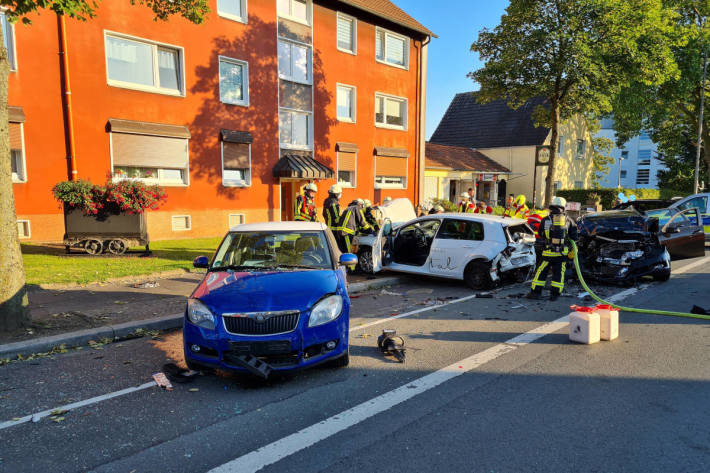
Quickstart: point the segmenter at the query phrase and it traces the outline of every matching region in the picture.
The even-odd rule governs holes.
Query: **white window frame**
[[[281,107],[279,109],[279,140],[280,148],[284,149],[301,150],[305,150],[312,151],[313,149],[314,138],[313,123],[313,113],[305,111]],[[282,142],[280,131],[281,127],[280,116],[281,112],[302,114],[307,116],[308,120],[308,145],[298,145]],[[292,137],[293,135],[293,124],[292,126]]]
[[[171,231],[179,232],[180,231],[188,231],[192,230],[191,223],[191,216],[189,215],[171,215]],[[182,229],[176,229],[174,226],[174,219],[176,219],[177,218],[185,218],[187,223],[187,224],[186,228]]]
[[[18,234],[19,239],[31,239],[31,227],[30,220],[19,219],[15,221],[18,223],[16,224],[22,223],[26,225],[27,232],[27,236],[22,236]]]
[[[581,139],[577,139],[576,142],[576,147],[575,151],[576,155],[576,158],[582,160],[586,158],[587,150],[587,145],[586,140]],[[579,144],[582,143],[583,145],[583,150],[582,154],[579,154]]]
[[[375,92],[375,106],[374,121],[375,127],[395,130],[406,131],[408,130],[408,99],[405,97],[401,97],[387,94],[380,92]],[[384,123],[377,123],[377,99],[381,97],[385,100],[384,106],[383,117],[386,122],[386,100],[389,99],[399,101],[404,103],[403,122],[403,126],[391,125]]]
[[[292,15],[293,8],[292,7],[294,0],[289,0],[289,14],[279,12],[277,2],[277,16],[279,17],[310,26],[311,26],[312,22],[312,0],[306,0],[306,14],[307,18],[305,20]]]
[[[561,181],[557,180],[553,181],[553,192],[556,192],[562,188],[562,184]]]
[[[339,180],[339,162],[340,152],[336,152],[336,171],[335,176],[337,184],[344,188],[357,188],[357,166],[358,158],[357,153],[354,152],[356,161],[355,170],[349,172],[353,172],[353,178],[352,182],[348,183]],[[348,154],[353,154],[352,152]]]
[[[242,0],[241,9],[242,10],[240,16],[237,16],[231,13],[223,12],[219,11],[219,2],[217,2],[217,12],[218,16],[226,19],[231,20],[245,24],[249,23],[248,22],[248,0]]]
[[[301,84],[312,85],[313,83],[313,53],[312,46],[308,44],[283,38],[278,38],[277,43],[277,68],[279,63],[278,52],[278,43],[282,42],[288,44],[306,48],[307,50],[307,65],[308,79],[305,81],[297,79],[292,76],[288,76],[279,69],[278,73],[280,79],[286,80],[292,82]],[[294,56],[291,51],[290,58],[290,67],[293,72],[294,67],[293,64]]]
[[[357,55],[357,19],[349,15],[340,12],[336,12],[336,46],[337,50],[346,53],[353,55]],[[350,50],[340,47],[338,40],[338,20],[341,18],[352,21],[352,50]]]
[[[221,160],[222,182],[222,187],[241,187],[246,188],[251,187],[252,179],[252,170],[251,147],[251,143],[241,143],[243,144],[248,144],[249,156],[248,179],[244,180],[237,180],[225,179],[224,174],[225,174],[224,163],[224,142],[220,141]]]
[[[244,213],[232,213],[228,214],[228,225],[230,230],[235,225],[231,225],[230,221],[232,217],[240,217],[242,221],[241,223],[236,225],[241,225],[246,223],[246,217]]]
[[[247,107],[249,106],[249,73],[248,62],[246,61],[220,55],[218,56],[219,92],[219,99],[221,103]],[[242,77],[243,97],[241,101],[230,102],[222,100],[222,86],[221,67],[221,62],[231,63],[232,64],[241,66],[243,75]]]
[[[380,27],[376,27],[376,37],[381,32],[384,33],[383,46],[383,59],[377,58],[376,38],[375,39],[375,56],[376,62],[400,69],[409,70],[410,39],[410,38]],[[405,64],[401,65],[395,64],[387,61],[387,50],[386,41],[388,35],[404,40],[405,47],[404,56]]]
[[[21,139],[21,147],[22,145],[21,153],[21,162],[17,164],[21,165],[22,179],[15,173],[12,174],[12,183],[26,183],[28,179],[27,173],[26,162],[25,142],[24,131],[24,123],[19,123],[20,127]]]
[[[186,152],[187,156],[186,157],[187,166],[179,169],[184,170],[184,179],[182,183],[172,182],[161,182],[160,176],[161,174],[161,169],[174,169],[172,168],[162,168],[154,167],[158,172],[158,179],[142,178],[132,178],[128,177],[122,178],[114,176],[114,170],[115,168],[113,154],[113,131],[109,135],[110,160],[112,181],[118,181],[126,179],[133,179],[138,180],[147,184],[153,184],[158,185],[161,187],[189,187],[190,183],[190,169],[189,146],[189,138],[175,138],[178,139],[183,139],[187,141]],[[157,136],[155,135],[145,135],[148,136]],[[117,166],[121,168],[125,166]]]
[[[349,123],[356,123],[357,113],[357,87],[348,84],[336,83],[336,119],[339,121]],[[338,95],[337,93],[339,88],[348,89],[351,91],[351,104],[352,108],[351,113],[351,117],[342,117],[338,115],[338,104],[337,99]]]
[[[16,44],[15,29],[14,25],[10,24],[8,20],[9,29],[11,33],[10,39],[11,39],[12,56],[14,60],[14,64],[10,64],[10,72],[17,72],[18,68],[18,61]],[[0,13],[1,15],[5,16],[5,12],[8,8],[1,8]],[[3,34],[7,34],[5,31]]]
[[[155,41],[140,37],[107,30],[104,30],[104,48],[106,79],[109,86],[178,97],[185,97],[186,84],[185,77],[185,55],[184,48],[179,46]],[[153,76],[155,84],[159,84],[158,51],[160,48],[175,50],[178,54],[179,68],[179,90],[168,89],[157,86],[150,86],[115,80],[109,78],[108,51],[107,37],[111,37],[144,43],[152,46],[153,58]]]
[[[381,176],[375,175],[375,179],[374,188],[377,189],[407,189],[408,176]],[[402,178],[402,184],[386,183],[377,183],[378,178]]]

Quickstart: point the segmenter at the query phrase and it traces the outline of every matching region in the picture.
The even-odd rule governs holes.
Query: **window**
[[[172,221],[172,231],[186,231],[191,230],[191,217],[188,215],[180,215],[178,216],[172,216],[171,223]]]
[[[644,130],[642,130],[639,135],[639,139],[642,140],[650,140],[650,135],[648,131]]]
[[[638,169],[637,171],[636,184],[639,185],[645,185],[649,184],[650,169]]]
[[[561,186],[561,181],[554,181],[553,184],[553,192],[557,193],[556,192],[561,189],[562,185]]]
[[[230,229],[236,225],[240,225],[245,223],[245,215],[240,213],[235,213],[233,214],[229,214],[228,219],[228,224]]]
[[[406,130],[407,126],[407,100],[403,98],[388,96],[375,93],[375,122],[376,126],[395,129]]]
[[[650,165],[651,161],[651,150],[649,149],[640,149],[638,152],[638,165],[646,166]]]
[[[310,0],[277,0],[277,7],[278,15],[292,20],[307,24],[310,24]]]
[[[376,176],[375,181],[375,188],[379,189],[386,188],[406,188],[406,178],[398,176]]]
[[[692,208],[698,208],[702,214],[707,213],[707,201],[705,197],[695,197],[677,206],[679,209],[684,210]]]
[[[621,159],[623,160],[628,159],[629,152],[627,150],[623,150],[621,153]]]
[[[436,237],[438,239],[460,240],[475,241],[484,241],[484,231],[482,223],[468,220],[459,220],[445,219]]]
[[[16,57],[14,32],[14,28],[7,19],[5,13],[0,13],[0,27],[2,28],[3,42],[7,52],[9,65],[11,71],[17,71],[16,62]]]
[[[337,103],[337,120],[344,121],[355,123],[356,119],[356,91],[355,87],[344,85],[337,85],[337,91],[336,95]]]
[[[403,189],[407,187],[408,164],[408,150],[397,148],[387,148],[375,147],[375,189],[396,188]]]
[[[584,184],[583,181],[575,181],[574,184],[575,189],[580,189],[584,188]]]
[[[301,149],[312,149],[312,114],[301,112],[281,109],[279,113],[279,121],[280,143],[282,148]]]
[[[311,74],[311,49],[307,46],[283,40],[279,40],[278,51],[279,77],[287,80],[310,84],[312,79]]]
[[[250,150],[251,145],[248,143],[241,143],[227,142],[223,141],[221,146],[222,150],[222,182],[223,186],[236,187],[246,187],[251,185],[251,175],[250,171],[251,167]]]
[[[337,49],[341,51],[356,54],[357,21],[352,17],[345,15],[341,13],[337,13]]]
[[[114,86],[130,88],[146,91],[177,95],[181,95],[183,91],[182,57],[182,50],[152,42],[107,35],[105,43],[106,49],[108,84]]]
[[[577,143],[577,159],[583,159],[585,158],[586,150],[586,141],[578,138]]]
[[[223,103],[248,106],[249,102],[248,91],[248,62],[227,58],[219,57],[219,73],[220,99]]]
[[[409,42],[408,38],[396,34],[379,28],[376,28],[376,61],[407,69],[408,65],[409,47]]]
[[[357,153],[339,151],[337,154],[337,171],[338,183],[343,187],[353,188],[356,187]]]
[[[560,136],[559,138],[558,145],[558,156],[562,156],[564,152],[564,137]]]
[[[17,225],[18,235],[20,239],[28,239],[31,237],[30,224],[30,220],[17,220]]]
[[[627,170],[621,170],[620,173],[620,177],[621,179],[625,179],[627,176]]]
[[[9,122],[9,128],[10,148],[11,160],[12,182],[19,183],[27,181],[26,174],[24,150],[24,145],[23,124],[19,123]]]
[[[247,17],[246,6],[247,0],[217,0],[217,7],[218,15],[223,17],[245,23],[247,22]]]

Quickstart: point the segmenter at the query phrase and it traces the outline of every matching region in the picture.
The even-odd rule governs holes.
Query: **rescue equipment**
[[[383,354],[393,356],[401,363],[405,363],[405,350],[404,346],[405,344],[404,339],[400,336],[396,336],[396,330],[392,329],[384,329],[382,333],[378,338],[378,347]]]
[[[617,309],[610,305],[602,304],[598,304],[595,308],[595,312],[600,316],[600,336],[601,340],[611,341],[618,338],[619,332],[618,319],[619,321],[619,313]]]
[[[569,308],[573,311],[569,316],[569,338],[573,341],[584,344],[592,344],[600,341],[600,318],[599,314],[595,312],[594,308],[588,307],[581,307],[574,305]]]

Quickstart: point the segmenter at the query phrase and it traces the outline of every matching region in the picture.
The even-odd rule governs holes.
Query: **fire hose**
[[[705,315],[689,313],[669,311],[654,309],[644,309],[620,306],[604,300],[595,294],[587,285],[582,275],[578,258],[578,249],[576,244],[574,241],[570,240],[571,245],[574,252],[574,264],[577,276],[582,286],[592,298],[602,304],[609,305],[617,308],[622,311],[649,314],[655,314],[667,316],[693,318],[697,319],[710,320],[710,315]]]

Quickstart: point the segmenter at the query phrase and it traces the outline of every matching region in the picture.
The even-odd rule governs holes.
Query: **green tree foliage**
[[[696,154],[696,148],[693,140],[687,138],[684,142],[684,147],[679,155],[671,157],[662,156],[661,159],[668,169],[658,171],[659,188],[664,189],[675,189],[691,195],[694,190],[694,178]],[[701,162],[700,170],[699,183],[705,183],[706,189],[709,182],[708,177],[708,170],[704,162]]]
[[[700,29],[698,21],[710,14],[710,1],[674,0],[670,3],[676,12],[674,28],[666,34],[678,44],[672,48],[674,61],[678,66],[679,74],[662,83],[650,83],[638,80],[632,81],[622,89],[613,102],[614,114],[614,127],[617,133],[617,143],[623,143],[643,130],[647,130],[663,155],[670,157],[678,156],[679,162],[675,162],[673,158],[665,158],[666,165],[671,169],[670,173],[682,181],[687,174],[688,146],[695,148],[698,134],[697,127],[702,87],[703,49],[710,51],[710,26],[706,21]],[[706,91],[702,141],[705,161],[701,163],[701,174],[707,175],[707,168],[710,164],[710,101]],[[694,172],[695,153],[692,153],[692,166],[691,179]],[[670,179],[671,175],[667,173],[666,178]]]
[[[468,75],[481,85],[479,99],[483,102],[504,98],[512,108],[517,108],[530,99],[541,96],[547,98],[547,106],[538,106],[534,113],[535,125],[551,128],[551,156],[546,178],[545,202],[550,202],[554,175],[559,122],[579,114],[597,116],[610,112],[613,98],[621,88],[633,80],[649,84],[659,84],[678,74],[670,48],[673,44],[669,39],[675,24],[675,12],[667,8],[662,0],[512,0],[498,26],[492,30],[484,29],[471,47],[485,63],[484,67]]]

